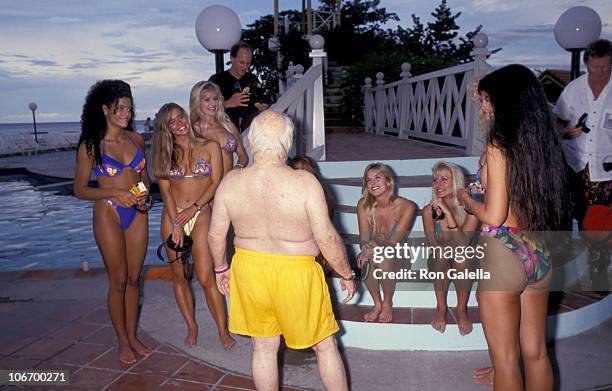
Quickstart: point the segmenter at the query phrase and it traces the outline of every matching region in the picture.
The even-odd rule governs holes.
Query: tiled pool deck
[[[154,349],[154,353],[130,366],[121,365],[118,360],[114,334],[108,319],[105,302],[107,283],[104,269],[93,269],[88,273],[68,269],[58,271],[0,272],[0,369],[65,369],[70,371],[70,385],[61,389],[80,389],[165,390],[169,389],[200,390],[253,390],[254,386],[250,377],[251,346],[247,338],[237,337],[237,346],[225,353],[218,342],[214,326],[204,302],[201,288],[193,283],[196,300],[196,314],[200,332],[198,348],[186,350],[182,349],[185,327],[173,297],[171,283],[162,280],[144,281],[140,330],[141,339]],[[473,385],[470,369],[490,363],[486,351],[455,352],[391,351],[375,351],[347,348],[342,351],[353,390],[484,390],[488,387]],[[556,341],[549,349],[555,372],[556,390],[597,390],[612,389],[609,348],[612,344],[612,320],[580,335]],[[330,160],[363,159],[365,142],[370,160],[456,156],[457,152],[447,148],[415,148],[407,142],[384,138],[372,139],[367,135],[344,136],[332,134],[328,154]],[[312,351],[287,351],[282,354],[284,389],[321,389]],[[70,179],[74,171],[74,150],[23,157],[0,158],[0,167],[26,167],[35,172]],[[16,388],[0,385],[0,390]]]

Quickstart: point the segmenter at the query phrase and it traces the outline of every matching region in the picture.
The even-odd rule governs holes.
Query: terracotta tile
[[[5,369],[32,369],[41,362],[37,360],[23,359],[11,357],[5,357],[0,360],[0,368]]]
[[[39,339],[38,337],[29,336],[13,335],[0,335],[0,354],[4,355],[8,355],[14,352]]]
[[[177,380],[175,379],[171,379],[158,390],[163,391],[171,391],[175,390],[186,391],[203,391],[212,390],[212,386],[207,385],[200,383],[195,383]],[[220,388],[215,388],[216,391]],[[235,389],[232,391],[236,391]]]
[[[72,345],[73,343],[66,341],[55,340],[46,338],[41,338],[41,339],[14,353],[13,356],[21,358],[36,359],[45,360],[57,354]]]
[[[411,324],[412,322],[412,313],[411,308],[407,308],[395,307],[397,308],[393,308],[393,322],[391,323],[404,324]]]
[[[56,363],[48,361],[43,361],[35,367],[35,369],[40,370],[66,370],[70,372],[70,375],[79,369],[79,367],[71,364],[60,363]]]
[[[182,368],[179,372],[173,375],[174,378],[181,380],[187,380],[194,381],[211,384],[216,384],[219,379],[224,375],[224,373],[216,369],[201,363],[190,361],[187,365]]]
[[[90,313],[94,308],[99,306],[98,304],[92,305],[91,301],[82,302],[80,301],[76,302],[72,302],[66,303],[65,307],[51,314],[49,318],[53,319],[67,321],[72,321],[77,319],[81,317],[85,314]]]
[[[158,350],[160,352],[167,353],[180,354],[184,354],[170,345],[161,345]]]
[[[252,379],[245,377],[233,375],[228,375],[222,379],[220,386],[224,386],[235,387],[250,389],[255,389],[255,385]],[[215,390],[220,389],[216,388]]]
[[[89,390],[99,390],[110,384],[110,383],[121,374],[115,372],[86,368],[85,368],[70,376],[70,389]]]
[[[84,315],[78,319],[81,322],[91,323],[102,324],[110,323],[110,319],[109,317],[108,310],[104,308],[98,308]]]
[[[49,335],[50,338],[66,340],[75,341],[79,341],[92,334],[104,326],[74,322],[67,325],[54,332]]]
[[[89,363],[88,366],[93,367],[107,369],[115,370],[119,370],[123,371],[137,364],[139,362],[132,364],[124,364],[120,362],[117,348],[112,348],[94,361]]]
[[[591,304],[596,300],[592,299],[592,298],[574,294],[570,292],[563,292],[563,295],[561,299],[560,304],[573,309],[578,309]]]
[[[117,344],[116,334],[112,326],[103,326],[94,333],[84,338],[82,342],[94,343],[101,344],[107,346],[113,346]]]
[[[139,373],[152,374],[157,374],[165,376],[170,376],[180,367],[188,361],[188,358],[184,356],[173,355],[165,353],[155,352],[152,355],[139,362],[131,371]]]
[[[412,312],[413,320],[413,324],[430,324],[433,318],[436,313],[436,308],[413,308],[413,314]],[[451,314],[449,310],[447,313],[446,320],[448,324],[454,324],[456,323]]]
[[[107,350],[106,347],[94,344],[76,343],[51,359],[53,362],[84,365],[90,362]]]
[[[147,333],[143,331],[139,331],[141,332],[138,332],[138,337],[141,342],[152,350],[154,350],[158,348],[161,344]]]
[[[242,387],[238,388],[223,386],[218,386],[213,389],[216,391],[245,391],[243,390],[252,391],[256,391],[255,388],[244,388]]]
[[[33,317],[23,324],[18,326],[16,323],[15,333],[22,335],[33,336],[46,336],[51,333],[67,325],[67,322],[55,320],[48,319],[47,317]]]
[[[137,374],[124,374],[113,382],[106,390],[115,390],[119,391],[123,390],[138,391],[147,391],[155,389],[163,382],[167,379],[164,377],[155,375]]]

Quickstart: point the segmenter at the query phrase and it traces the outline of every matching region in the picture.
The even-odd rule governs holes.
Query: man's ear
[[[109,108],[109,107],[103,104],[102,107],[103,113],[106,117],[107,116],[110,109]]]

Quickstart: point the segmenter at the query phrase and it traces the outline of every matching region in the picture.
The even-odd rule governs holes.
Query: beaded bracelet
[[[217,270],[217,268],[214,269],[214,273],[217,274],[222,274],[226,272],[230,269],[230,266],[226,264],[222,269]]]
[[[450,230],[458,228],[458,225],[454,225],[456,226],[448,226],[449,231]]]

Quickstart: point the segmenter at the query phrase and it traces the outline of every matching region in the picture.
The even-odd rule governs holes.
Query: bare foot
[[[219,334],[219,338],[225,350],[230,350],[236,343],[236,342],[231,336],[228,331],[227,333],[221,333]]]
[[[375,305],[371,312],[364,314],[364,320],[367,322],[373,322],[377,320],[382,309],[381,306],[379,306]]]
[[[188,328],[188,333],[184,341],[184,345],[189,348],[194,348],[197,344],[198,331],[197,326],[193,328]]]
[[[136,363],[137,359],[132,349],[129,344],[125,345],[120,345],[118,346],[119,354],[119,360],[122,364],[126,365],[130,365]]]
[[[431,324],[433,328],[441,333],[445,333],[447,307],[439,307],[437,308],[437,312],[436,314],[432,320]]]
[[[459,331],[462,336],[464,336],[472,332],[473,327],[472,322],[467,313],[467,311],[457,309],[457,319]]]
[[[479,368],[475,368],[473,371],[473,377],[474,383],[484,385],[493,385],[494,379],[494,371],[493,367],[483,367]]]
[[[378,317],[378,320],[382,323],[391,323],[393,319],[392,311],[392,307],[388,305],[383,304],[382,309]]]
[[[142,356],[147,357],[151,355],[152,353],[151,349],[143,344],[138,339],[138,338],[133,339],[135,340],[130,341],[130,345],[133,350],[133,351]]]

